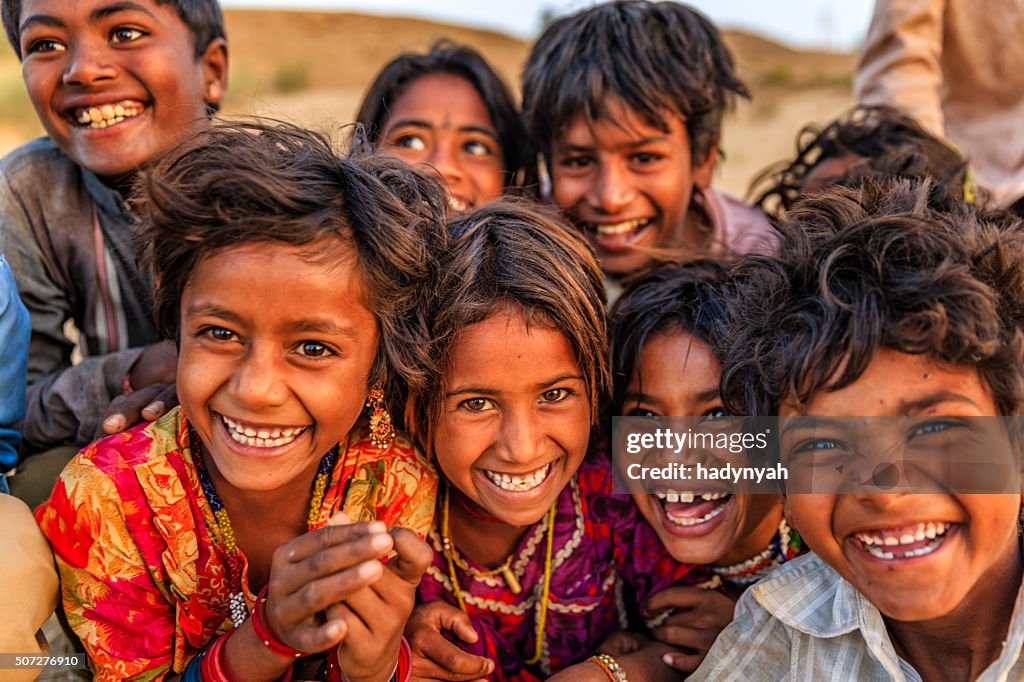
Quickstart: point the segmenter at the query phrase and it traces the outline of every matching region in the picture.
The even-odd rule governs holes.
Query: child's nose
[[[241,405],[253,410],[280,405],[284,402],[287,392],[287,385],[282,366],[283,360],[278,358],[272,350],[255,348],[250,350],[240,361],[236,369],[233,384],[234,399]]]
[[[535,414],[511,412],[506,413],[501,430],[497,453],[502,459],[512,464],[525,467],[536,463],[542,454],[542,429]]]
[[[621,164],[607,162],[600,165],[594,182],[591,186],[587,196],[588,204],[606,214],[615,214],[628,207],[636,195],[628,169],[624,168]]]
[[[443,179],[451,190],[457,190],[464,179],[464,171],[458,158],[457,151],[444,144],[437,144],[434,149],[428,162]]]
[[[97,81],[112,79],[116,74],[116,68],[107,57],[107,52],[104,47],[90,42],[84,41],[69,47],[69,58],[62,79],[65,85],[90,85]]]

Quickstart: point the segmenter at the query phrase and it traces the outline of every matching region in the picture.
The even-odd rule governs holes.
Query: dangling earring
[[[393,441],[395,433],[391,417],[385,406],[382,383],[378,381],[373,385],[367,398],[366,406],[372,410],[369,420],[370,426],[370,439],[372,444],[377,447],[386,447]]]

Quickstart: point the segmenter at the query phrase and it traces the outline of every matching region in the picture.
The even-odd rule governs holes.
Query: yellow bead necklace
[[[547,514],[547,536],[540,610],[537,618],[535,655],[525,662],[530,665],[537,664],[541,659],[543,648],[543,639],[550,594],[554,524],[557,499]],[[450,490],[446,487],[443,498],[441,536],[443,553],[446,559],[453,588],[460,609],[468,613],[456,573],[457,551],[449,535],[449,516]],[[509,556],[501,566],[487,571],[476,571],[463,562],[457,562],[470,574],[479,577],[491,576],[501,574],[512,593],[519,594],[522,588],[511,569],[514,554]]]

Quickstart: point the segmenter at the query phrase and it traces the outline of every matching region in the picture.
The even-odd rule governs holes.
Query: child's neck
[[[1006,639],[1024,572],[1024,563],[1019,543],[996,565],[992,567],[958,606],[950,613],[934,620],[910,622],[898,621],[884,617],[891,640],[898,655],[912,665],[926,682],[942,680],[974,680],[1001,654],[1002,642]]]
[[[491,516],[484,510],[452,486],[449,503],[449,537],[460,553],[486,568],[493,569],[503,564],[516,549],[522,539],[532,526],[513,526],[497,519],[481,520],[482,516]]]

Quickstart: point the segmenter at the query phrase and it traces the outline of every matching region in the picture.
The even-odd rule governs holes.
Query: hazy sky
[[[865,33],[871,14],[872,0],[691,0],[691,4],[707,15],[721,27],[748,29],[798,46],[849,49],[856,47]],[[334,9],[386,14],[412,15],[437,19],[449,22],[497,29],[523,37],[530,37],[536,34],[542,12],[548,8],[560,14],[594,4],[589,0],[293,0],[221,0],[225,7],[272,7]]]

